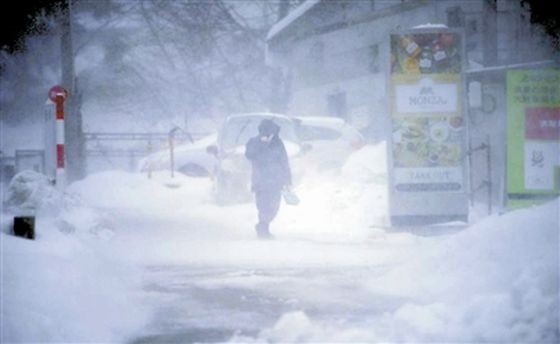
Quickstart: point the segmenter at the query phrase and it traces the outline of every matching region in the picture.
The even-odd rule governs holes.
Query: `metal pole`
[[[171,167],[171,178],[174,178],[174,151],[173,136],[171,136],[170,139],[170,161]]]
[[[472,149],[472,145],[470,139],[470,137],[468,137],[468,155],[467,153],[468,161],[468,165],[469,195],[471,207],[474,205],[474,193],[472,183],[473,185],[472,166],[472,153],[473,153]]]
[[[170,157],[170,164],[171,174],[171,178],[174,178],[174,134],[176,130],[177,129],[174,129],[169,132],[169,137]]]
[[[135,172],[135,152],[133,150],[129,150],[129,169],[131,172]]]
[[[152,177],[152,165],[148,160],[148,178],[151,179]],[[152,150],[152,143],[151,138],[150,136],[148,143],[148,157],[151,154]]]
[[[174,165],[175,167],[174,160],[174,141],[175,133],[182,129],[178,128],[180,127],[174,127],[173,129],[169,131],[169,136],[170,156],[170,160],[171,174],[171,178],[174,178]]]
[[[488,185],[488,215],[492,215],[492,194],[493,184],[492,177],[491,158],[491,154],[490,137],[488,134],[486,139],[487,151],[487,163]]]
[[[74,181],[83,178],[85,175],[84,167],[85,153],[83,135],[81,105],[82,100],[76,84],[75,65],[75,51],[73,47],[72,20],[73,10],[73,0],[63,0],[67,8],[62,14],[61,21],[61,42],[60,47],[62,86],[69,91],[73,98],[65,99],[66,110],[69,114],[65,124],[65,139],[69,143],[65,153],[68,158],[65,168],[67,180]]]

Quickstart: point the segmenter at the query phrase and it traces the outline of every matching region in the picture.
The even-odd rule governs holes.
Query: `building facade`
[[[269,65],[279,68],[290,85],[286,97],[287,113],[297,115],[326,115],[343,117],[360,129],[368,132],[371,139],[375,140],[383,137],[386,126],[388,108],[386,90],[389,65],[389,34],[427,24],[443,24],[449,27],[462,29],[465,35],[466,54],[470,68],[492,65],[501,65],[541,59],[546,53],[541,40],[529,23],[529,16],[518,1],[499,0],[492,6],[485,0],[385,0],[351,1],[308,0],[272,28],[268,35],[267,58]]]
[[[540,29],[530,24],[530,14],[520,1],[504,0],[397,0],[346,1],[308,0],[272,28],[267,38],[267,59],[269,65],[281,71],[289,87],[284,100],[287,105],[286,113],[294,115],[321,115],[342,117],[361,130],[371,142],[388,140],[391,132],[388,84],[390,73],[390,34],[409,30],[419,26],[442,25],[463,33],[465,85],[479,91],[478,100],[471,104],[466,101],[465,114],[469,128],[468,142],[470,167],[469,184],[472,203],[494,204],[493,211],[500,210],[504,203],[506,166],[506,122],[507,114],[506,73],[511,68],[533,68],[554,65],[552,46]]]

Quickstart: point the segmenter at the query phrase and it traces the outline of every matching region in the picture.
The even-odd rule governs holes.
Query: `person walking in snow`
[[[258,129],[259,135],[250,139],[246,145],[246,150],[245,155],[252,163],[252,190],[255,194],[256,205],[258,212],[258,222],[256,226],[257,236],[261,239],[271,239],[272,237],[269,228],[270,223],[277,215],[281,201],[283,188],[289,188],[291,184],[291,173],[287,153],[283,141],[279,138],[280,127],[270,119],[263,119],[259,125]]]

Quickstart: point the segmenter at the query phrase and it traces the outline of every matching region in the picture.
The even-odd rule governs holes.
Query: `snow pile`
[[[273,328],[262,330],[257,338],[235,336],[232,341],[279,342],[362,341],[449,342],[524,342],[555,343],[560,340],[559,321],[559,200],[544,205],[488,218],[461,233],[441,239],[431,238],[422,242],[422,247],[415,251],[415,259],[410,259],[383,275],[370,279],[367,283],[371,298],[381,295],[394,297],[403,300],[395,310],[377,314],[364,315],[359,321],[349,322],[343,319],[336,321],[315,318],[303,312],[290,312],[281,317]]]
[[[361,242],[373,232],[369,227],[378,218],[382,218],[387,208],[386,203],[385,167],[376,160],[379,155],[384,156],[385,145],[365,146],[352,157],[341,175],[325,174],[308,174],[295,190],[302,201],[297,207],[289,206],[283,203],[278,216],[272,224],[272,231],[282,241],[268,247],[255,240],[254,226],[257,220],[257,212],[254,203],[238,204],[226,207],[215,205],[211,180],[203,178],[190,178],[177,173],[172,180],[168,172],[155,172],[150,180],[146,174],[136,174],[117,171],[108,171],[91,175],[69,187],[69,192],[77,196],[88,208],[103,211],[104,217],[113,219],[109,225],[115,228],[115,238],[108,243],[121,258],[130,260],[137,264],[217,264],[223,266],[249,265],[254,266],[321,266],[337,264],[348,265],[368,260],[355,250],[350,251],[344,246],[333,246],[328,248],[329,254],[321,250],[309,252],[309,239],[327,244],[341,242]],[[87,226],[94,227],[96,221],[86,221],[88,216],[79,216]],[[369,249],[363,248],[365,255]],[[256,261],[255,256],[262,257]]]
[[[331,239],[338,242],[345,239],[354,240],[362,240],[372,234],[371,225],[385,225],[387,217],[387,183],[385,157],[385,144],[381,144],[373,146],[366,146],[350,156],[339,175],[326,173],[316,173],[308,171],[295,190],[302,202],[296,207],[283,205],[277,218],[272,224],[272,228],[280,228],[282,233],[292,236],[312,238],[319,240]]]
[[[250,343],[345,343],[366,342],[380,342],[377,338],[374,328],[375,324],[371,323],[366,326],[350,328],[349,324],[341,321],[336,325],[312,321],[306,313],[301,311],[295,311],[284,314],[272,328],[261,331],[257,338],[240,335],[234,335],[229,342]]]
[[[342,169],[342,178],[345,180],[360,183],[376,183],[386,185],[387,181],[386,145],[386,143],[385,142],[375,145],[367,145],[350,155]]]
[[[26,170],[19,173],[11,180],[6,193],[6,206],[12,211],[17,213],[33,215],[39,212],[51,212],[55,211],[63,204],[64,200],[61,193],[57,192],[50,179],[46,176],[31,170]]]
[[[120,341],[145,323],[145,310],[138,306],[139,302],[131,291],[139,282],[131,269],[100,255],[74,236],[64,234],[54,228],[54,224],[40,220],[36,225],[45,231],[39,240],[31,241],[0,233],[2,251],[2,342],[111,342]]]
[[[7,203],[9,212],[2,213],[0,241],[2,261],[2,296],[2,342],[54,342],[115,341],[120,340],[143,324],[145,311],[138,306],[139,302],[130,291],[140,287],[136,271],[93,248],[114,236],[111,223],[104,214],[81,203],[78,198],[70,194],[57,191],[46,176],[30,171],[25,171],[14,177],[7,191]],[[36,217],[36,240],[28,240],[8,235],[13,225],[11,218],[15,215],[32,215]],[[122,318],[122,312],[133,315]]]
[[[63,192],[56,189],[50,179],[46,176],[31,170],[27,170],[19,173],[12,179],[7,189],[5,202],[7,210],[6,216],[36,216],[51,220],[53,227],[65,233],[75,233],[79,235],[92,236],[107,239],[113,235],[112,225],[105,215],[99,211],[85,206],[75,194]],[[3,231],[7,233],[10,231],[11,223],[3,227]],[[42,230],[38,227],[37,236],[42,235]]]
[[[77,205],[72,207],[67,207],[63,209],[55,220],[55,225],[62,233],[73,233],[81,237],[86,237],[104,240],[110,240],[115,234],[114,225],[109,217],[109,215],[99,210],[82,205]]]
[[[132,209],[154,213],[163,213],[167,214],[178,208],[210,201],[210,191],[211,183],[209,179],[195,179],[184,176],[180,173],[176,173],[174,178],[171,178],[169,172],[154,172],[151,180],[144,174],[136,174],[120,171],[107,171],[94,174],[81,181],[74,183],[69,187],[69,191],[78,196],[87,205],[98,208],[111,209]]]

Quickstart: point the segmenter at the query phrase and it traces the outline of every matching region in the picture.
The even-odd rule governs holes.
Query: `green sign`
[[[508,119],[507,130],[507,207],[515,208],[540,203],[560,194],[560,69],[544,69],[542,70],[512,70],[507,73],[507,98],[508,103],[507,112]]]

